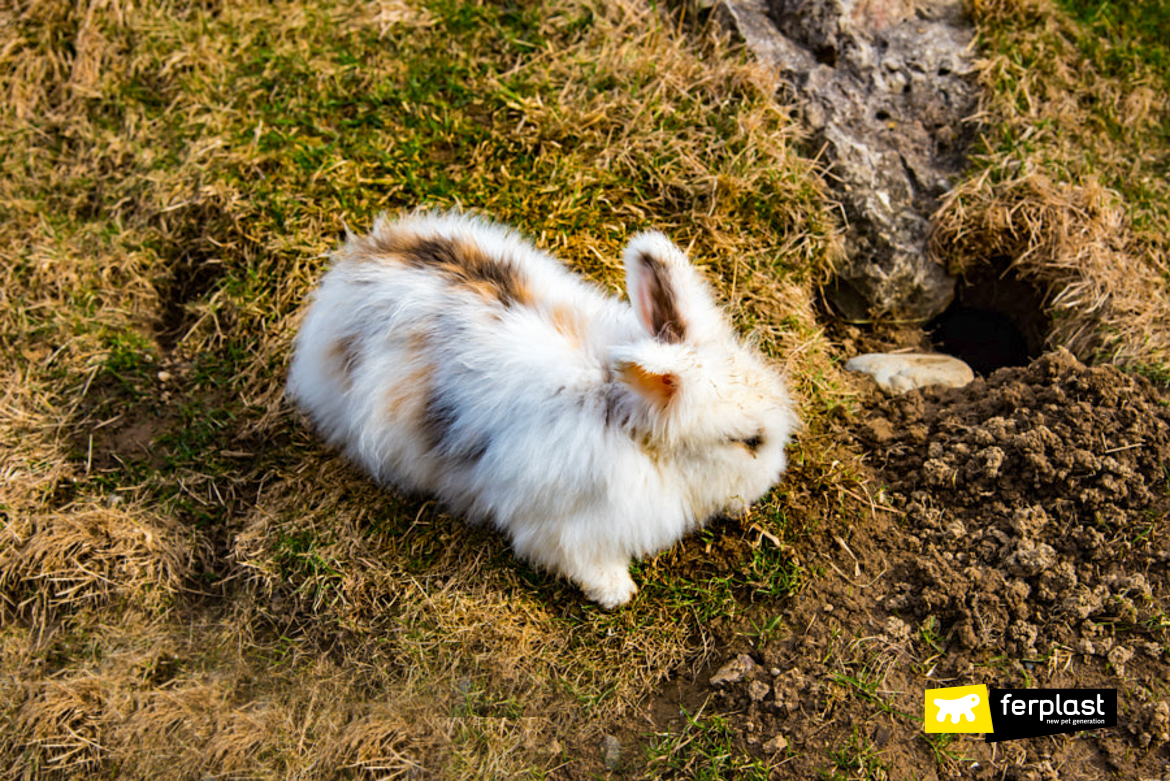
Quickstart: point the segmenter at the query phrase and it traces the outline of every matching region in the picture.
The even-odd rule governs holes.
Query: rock
[[[746,675],[756,667],[754,660],[748,654],[740,654],[722,667],[709,679],[710,686],[720,686],[741,681]]]
[[[621,750],[620,741],[613,735],[607,734],[603,737],[602,744],[602,756],[604,765],[608,770],[612,770],[616,769],[619,763]]]
[[[737,33],[760,60],[778,67],[782,76],[790,80],[798,74],[809,72],[818,64],[812,54],[803,47],[779,33],[769,14],[768,3],[763,0],[739,0],[732,2],[717,2],[713,11],[723,24]]]
[[[773,754],[782,751],[788,747],[788,742],[783,735],[777,735],[762,745],[762,749],[766,752]]]
[[[830,181],[844,207],[848,223],[847,256],[828,295],[846,318],[862,321],[884,316],[924,321],[942,312],[954,297],[954,278],[926,252],[930,218],[954,177],[962,172],[973,129],[966,120],[976,112],[977,92],[970,46],[975,34],[964,20],[961,0],[719,0],[713,13],[739,35],[760,60],[773,66],[793,95],[816,147],[824,148],[831,165]]]
[[[854,357],[845,363],[846,370],[867,374],[886,392],[895,395],[917,388],[932,385],[941,385],[960,388],[974,380],[974,374],[970,367],[958,359],[940,354],[902,353],[880,354],[872,353]]]

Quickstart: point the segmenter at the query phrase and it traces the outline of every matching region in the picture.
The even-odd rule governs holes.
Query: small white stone
[[[620,761],[621,747],[619,740],[611,734],[607,734],[603,736],[602,747],[603,762],[606,768],[610,770],[616,769]]]
[[[846,370],[867,374],[886,392],[895,395],[917,388],[935,385],[961,387],[973,381],[974,373],[968,365],[957,358],[940,354],[912,353],[893,353],[885,354],[869,353],[851,358],[845,365]]]

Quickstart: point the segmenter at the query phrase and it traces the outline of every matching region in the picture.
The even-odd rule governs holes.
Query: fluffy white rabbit
[[[509,537],[516,553],[575,582],[589,598],[610,609],[625,603],[638,591],[628,572],[631,559],[662,550],[722,511],[743,509],[777,481],[786,467],[785,446],[798,421],[780,375],[737,340],[704,281],[677,247],[659,233],[638,233],[624,254],[629,303],[605,294],[508,229],[468,214],[423,212],[394,222],[380,217],[369,236],[350,236],[311,299],[289,372],[288,393],[330,442],[388,486],[437,495],[454,513],[493,523]]]

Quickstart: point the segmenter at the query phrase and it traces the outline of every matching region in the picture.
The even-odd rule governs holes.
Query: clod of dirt
[[[788,740],[782,735],[777,735],[763,744],[761,749],[765,752],[772,754],[782,751],[788,747]]]

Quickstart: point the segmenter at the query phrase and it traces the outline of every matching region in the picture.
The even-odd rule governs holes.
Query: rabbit
[[[325,438],[384,485],[433,495],[467,520],[491,522],[510,539],[514,553],[577,584],[588,598],[609,610],[627,603],[638,590],[628,571],[632,559],[661,551],[721,512],[741,512],[779,480],[786,467],[785,445],[799,423],[782,376],[737,339],[701,276],[680,249],[659,232],[635,234],[624,251],[628,303],[603,292],[503,225],[457,212],[417,212],[395,222],[379,216],[369,236],[349,235],[310,300],[290,364],[287,393]]]

